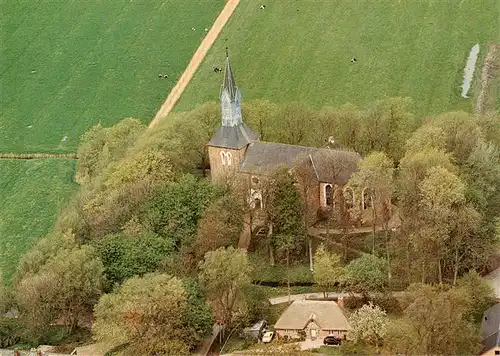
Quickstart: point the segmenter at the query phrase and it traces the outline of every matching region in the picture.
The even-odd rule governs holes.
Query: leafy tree
[[[444,291],[428,285],[419,284],[410,286],[407,290],[409,302],[405,310],[403,319],[412,330],[408,335],[411,339],[406,342],[410,354],[474,354],[478,352],[480,347],[478,334],[473,325],[468,319],[470,308],[469,296],[461,289],[454,288]],[[412,340],[416,337],[418,341]]]
[[[365,342],[371,344],[375,344],[378,348],[383,340],[387,332],[388,320],[386,312],[379,307],[370,302],[370,303],[364,305],[350,316],[349,321],[351,328],[349,332],[349,337],[353,339],[356,342]]]
[[[474,271],[470,271],[461,278],[458,281],[457,287],[464,289],[464,293],[469,296],[471,308],[470,311],[470,316],[475,323],[481,323],[484,311],[493,305],[495,301],[495,296],[493,288]]]
[[[142,150],[132,155],[128,156],[117,163],[110,166],[105,179],[105,185],[106,189],[117,189],[131,183],[144,180],[152,183],[159,182],[167,182],[172,180],[173,176],[172,166],[168,157],[165,153],[158,150],[150,149],[148,150]]]
[[[327,142],[332,139],[340,146],[355,150],[359,150],[359,145],[361,134],[360,126],[362,125],[362,112],[358,108],[351,104],[346,104],[337,108],[327,107],[322,109],[317,112],[316,120],[313,121],[314,126],[312,138],[310,138],[312,145],[318,147],[324,147]]]
[[[431,120],[429,124],[441,128],[445,135],[444,141],[445,143],[445,150],[452,154],[458,165],[462,166],[467,159],[479,140],[481,139],[482,133],[478,125],[469,113],[462,112],[447,112],[439,115]]]
[[[426,179],[429,168],[440,166],[452,173],[457,173],[459,169],[451,163],[451,156],[447,153],[434,148],[427,148],[417,152],[408,151],[401,161],[398,170],[396,184],[399,214],[401,221],[401,227],[393,240],[393,257],[391,261],[391,270],[399,270],[406,282],[425,279],[425,271],[423,267],[427,268],[427,261],[434,260],[432,256],[428,256],[433,250],[422,244],[423,240],[420,235],[424,231],[425,225],[421,216],[423,207],[422,202],[423,198],[420,189],[421,182]]]
[[[365,192],[371,203],[373,232],[372,233],[372,252],[374,254],[375,246],[376,227],[379,217],[384,228],[386,244],[386,257],[390,268],[389,238],[389,222],[392,216],[392,210],[393,180],[394,172],[393,163],[383,152],[373,152],[358,162],[359,167],[359,171],[353,174],[349,181],[350,186],[354,187],[361,195]],[[388,267],[388,276],[391,278],[390,270]]]
[[[285,259],[289,260],[290,256],[300,256],[304,250],[306,239],[306,233],[304,223],[302,216],[302,205],[300,193],[295,185],[294,177],[290,174],[286,168],[281,168],[272,175],[268,192],[269,197],[266,202],[266,209],[272,225],[272,239],[271,244],[281,256],[281,260]]]
[[[343,269],[340,265],[340,256],[334,253],[330,253],[325,249],[323,244],[321,244],[316,251],[314,258],[314,278],[315,282],[323,291],[326,298],[326,292],[333,289],[336,284],[340,283],[343,273]]]
[[[16,298],[21,310],[26,317],[28,328],[40,332],[35,328],[46,325],[61,316],[71,332],[77,327],[79,319],[91,310],[101,293],[103,284],[103,266],[101,261],[97,258],[92,247],[88,246],[82,246],[69,249],[61,249],[54,257],[50,259],[35,273],[28,273],[16,284]]]
[[[197,281],[191,278],[182,279],[183,284],[188,296],[187,300],[188,306],[185,318],[187,325],[193,330],[190,335],[191,338],[190,345],[195,345],[203,338],[211,333],[214,322],[212,310],[206,301],[206,300],[201,287]]]
[[[474,148],[466,161],[464,169],[465,176],[470,187],[468,193],[476,208],[483,212],[486,218],[491,218],[500,214],[500,149],[494,144],[490,142],[479,142]]]
[[[112,293],[102,296],[95,309],[95,321],[93,327],[93,333],[97,340],[111,343],[115,345],[126,345],[126,354],[153,354],[176,355],[187,355],[196,345],[197,340],[205,333],[209,318],[209,310],[199,303],[196,293],[190,297],[184,283],[180,279],[164,274],[148,274],[141,277],[133,277]],[[188,281],[188,289],[192,290],[193,285]],[[196,331],[204,331],[198,335]]]
[[[207,180],[198,180],[191,175],[185,175],[177,182],[167,184],[159,187],[151,194],[151,198],[146,201],[139,210],[138,219],[140,223],[148,230],[164,238],[172,239],[172,240],[177,249],[182,245],[190,245],[195,234],[199,220],[203,217],[204,212],[206,208],[214,198],[216,194],[212,185]]]
[[[220,105],[214,102],[209,102],[189,112],[174,113],[170,115],[168,120],[163,120],[157,125],[149,130],[147,135],[142,135],[138,140],[135,146],[136,150],[151,149],[158,150],[165,153],[168,157],[175,172],[194,173],[198,174],[208,168],[208,158],[206,146],[216,128],[220,125]]]
[[[439,280],[442,284],[442,259],[444,255],[446,246],[446,241],[450,239],[452,218],[455,217],[455,207],[465,204],[465,186],[457,176],[450,172],[445,168],[439,166],[430,168],[426,178],[420,183],[420,190],[422,197],[422,212],[421,217],[425,225],[421,229],[420,235],[423,240],[423,245],[429,244],[433,247],[434,255],[438,269],[438,274]]]
[[[408,112],[408,108],[411,102],[410,98],[401,98],[397,97],[374,102],[364,113],[362,124],[362,134],[359,142],[357,151],[365,155],[373,151],[381,151],[387,154],[389,158],[397,163],[401,158],[405,143],[415,125],[415,121],[412,115]]]
[[[98,176],[101,172],[109,163],[117,160],[123,157],[127,150],[138,137],[145,127],[139,120],[128,118],[109,128],[104,128],[99,124],[93,127],[83,135],[78,150],[77,175],[76,173],[77,180],[83,183],[89,182]]]
[[[239,201],[233,195],[224,195],[209,206],[205,210],[203,218],[199,221],[194,248],[198,261],[202,259],[206,252],[215,250],[221,247],[237,246],[239,237],[243,228],[243,209]]]
[[[424,125],[417,129],[406,142],[406,154],[411,153],[415,153],[426,150],[432,149],[436,149],[441,151],[445,151],[445,134],[443,130],[439,127],[432,125]]]
[[[279,121],[277,117],[279,111],[279,107],[278,105],[266,100],[252,100],[243,102],[243,113],[244,121],[260,135],[260,140],[264,141],[275,142],[279,140],[279,125],[276,125]]]
[[[302,144],[307,140],[309,129],[308,123],[312,121],[314,113],[308,105],[300,102],[291,102],[281,105],[277,117],[277,123],[279,123],[281,129],[275,131],[278,133],[277,142],[295,145]]]
[[[365,254],[360,257],[350,262],[345,268],[346,277],[345,278],[348,285],[354,292],[363,293],[366,297],[369,292],[382,291],[386,285],[387,281],[386,264],[384,260],[380,259],[373,255]]]
[[[219,318],[226,324],[230,324],[233,318],[233,314],[236,306],[243,300],[243,292],[250,282],[250,272],[251,270],[245,250],[238,250],[231,247],[226,248],[220,248],[214,251],[210,251],[205,254],[205,259],[200,265],[200,271],[199,278],[207,294],[208,299],[212,302],[215,311]]]
[[[67,231],[63,233],[53,233],[46,236],[39,240],[37,244],[30,250],[22,256],[18,266],[16,274],[14,277],[14,283],[17,283],[26,276],[31,274],[35,274],[39,272],[41,268],[45,265],[47,261],[55,257],[60,250],[76,248],[75,236],[72,232]]]
[[[482,134],[484,135],[484,139],[488,142],[491,142],[497,146],[500,146],[500,123],[499,116],[500,116],[498,111],[491,111],[484,114],[475,116],[475,119],[478,125],[481,129]]]
[[[104,274],[106,278],[108,290],[116,284],[120,284],[126,279],[136,275],[154,272],[160,265],[173,251],[173,241],[153,234],[145,234],[137,236],[129,236],[121,234],[107,236],[98,241],[94,244],[97,253],[104,265]]]

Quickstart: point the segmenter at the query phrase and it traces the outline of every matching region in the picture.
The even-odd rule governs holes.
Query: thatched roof
[[[341,309],[335,301],[322,301],[300,300],[296,300],[288,307],[275,324],[275,329],[282,329],[301,330],[305,328],[310,321],[314,321],[321,329],[332,330],[349,330],[350,328],[349,324]]]

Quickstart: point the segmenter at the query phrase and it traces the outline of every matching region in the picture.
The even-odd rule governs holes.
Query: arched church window
[[[221,151],[220,154],[221,161],[222,165],[225,165],[230,166],[232,162],[232,153],[230,152]]]
[[[333,206],[334,197],[333,196],[333,188],[331,184],[326,184],[325,187],[325,200],[326,206]]]
[[[365,187],[362,192],[362,209],[365,210],[372,207],[373,205],[373,200],[372,202],[373,196],[371,188]]]
[[[346,204],[346,207],[349,209],[353,208],[355,204],[355,199],[354,192],[352,188],[347,186],[344,190],[344,196]]]

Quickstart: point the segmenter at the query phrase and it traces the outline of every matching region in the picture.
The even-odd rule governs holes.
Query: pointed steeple
[[[228,54],[228,50],[226,46],[226,58],[225,71],[223,84],[222,89],[227,91],[229,95],[230,100],[232,103],[235,99],[237,89],[233,74],[231,69],[230,62]]]
[[[212,138],[208,145],[230,148],[241,148],[247,145],[252,141],[258,139],[258,135],[253,132],[242,120],[241,103],[242,97],[239,89],[236,85],[230,64],[227,48],[226,49],[226,61],[224,77],[220,93],[221,113],[221,121],[222,125]]]

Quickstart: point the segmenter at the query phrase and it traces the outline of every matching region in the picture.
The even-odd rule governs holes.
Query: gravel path
[[[240,0],[228,0],[226,4],[209,31],[194,54],[190,62],[182,75],[153,119],[149,125],[150,128],[158,124],[160,119],[168,115],[178,100],[210,48],[215,41],[224,26],[227,22],[237,6]]]

